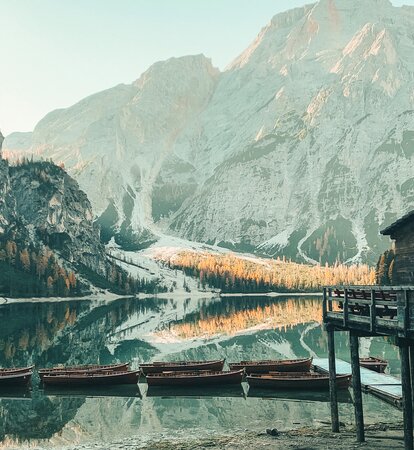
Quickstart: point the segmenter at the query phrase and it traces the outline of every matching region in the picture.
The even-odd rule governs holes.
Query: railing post
[[[333,308],[332,307],[332,288],[328,288],[328,301],[327,308],[329,312],[332,312]]]
[[[327,290],[325,286],[323,289],[323,302],[322,307],[323,319],[323,323],[325,323],[327,315]]]
[[[343,323],[344,327],[346,327],[348,322],[349,309],[348,298],[348,290],[346,287],[344,290],[344,295],[343,314]]]
[[[334,330],[330,325],[327,329],[328,341],[329,382],[330,403],[331,417],[332,432],[337,433],[339,432],[339,418],[336,385],[336,370],[335,351]]]
[[[406,288],[404,291],[404,335],[406,336],[408,332],[410,324],[409,323],[409,302],[408,291]]]
[[[370,313],[370,330],[371,332],[375,332],[376,324],[376,313],[375,294],[375,290],[373,289],[371,289],[371,294]]]

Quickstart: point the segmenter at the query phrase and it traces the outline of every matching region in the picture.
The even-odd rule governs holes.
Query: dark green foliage
[[[394,261],[395,255],[393,249],[389,250],[386,250],[380,257],[377,264],[376,269],[376,280],[377,284],[382,285],[393,285],[394,267]]]
[[[394,261],[395,255],[393,249],[389,250],[386,250],[380,257],[377,264],[376,269],[376,278],[377,284],[382,285],[393,285],[394,267]]]

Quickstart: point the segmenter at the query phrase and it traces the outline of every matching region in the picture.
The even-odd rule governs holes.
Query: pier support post
[[[359,349],[359,340],[358,335],[351,331],[350,334],[350,351],[351,355],[352,377],[352,382],[354,398],[354,407],[357,437],[358,442],[365,442],[364,421],[363,414],[362,393],[360,372]]]
[[[399,341],[399,348],[401,364],[402,401],[404,428],[404,442],[406,450],[413,450],[413,415],[412,398],[411,387],[410,366],[409,355],[410,351],[407,342],[403,341]]]
[[[329,381],[330,403],[331,418],[332,432],[339,433],[339,419],[338,406],[336,384],[336,369],[335,354],[334,331],[332,327],[327,328],[328,342],[328,350],[329,372]]]
[[[414,345],[410,345],[409,347],[410,365],[410,372],[411,392],[412,408],[413,414],[413,426],[414,424]]]

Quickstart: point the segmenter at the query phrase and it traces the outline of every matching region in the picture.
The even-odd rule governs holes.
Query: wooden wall
[[[393,285],[414,285],[414,223],[409,223],[397,230],[392,237],[395,241],[395,259],[393,273]]]

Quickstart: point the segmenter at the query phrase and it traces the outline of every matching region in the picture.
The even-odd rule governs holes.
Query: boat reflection
[[[43,391],[44,396],[49,397],[59,397],[82,398],[98,398],[102,397],[125,398],[142,398],[138,384],[136,385],[126,385],[110,386],[106,385],[102,386],[89,386],[72,388],[68,388],[57,386],[44,386]]]
[[[243,384],[232,386],[213,386],[193,387],[177,386],[173,388],[166,386],[148,386],[146,393],[146,397],[178,398],[184,398],[188,397],[203,398],[226,397],[235,398],[246,398],[246,394]]]
[[[10,387],[6,387],[0,388],[0,400],[6,399],[9,400],[31,400],[32,396],[32,392],[29,387],[25,386],[8,386]]]
[[[303,402],[303,401],[312,402],[317,402],[330,403],[329,392],[323,391],[311,391],[297,390],[299,391],[290,390],[282,391],[284,390],[275,391],[267,389],[263,389],[250,387],[247,393],[248,398],[274,399],[294,401]],[[352,403],[352,397],[348,389],[344,389],[342,390],[338,390],[337,395],[339,403]]]

